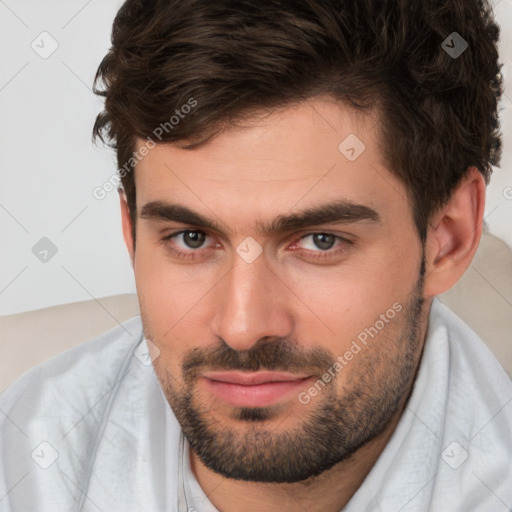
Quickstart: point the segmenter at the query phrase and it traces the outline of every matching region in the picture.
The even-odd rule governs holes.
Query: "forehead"
[[[136,166],[135,177],[138,211],[149,202],[160,201],[177,202],[210,217],[216,216],[229,220],[231,224],[252,225],[256,219],[266,222],[293,210],[301,210],[341,200],[368,206],[385,216],[407,214],[406,192],[403,186],[386,167],[383,161],[378,128],[380,122],[376,112],[358,112],[330,99],[314,99],[264,115],[249,118],[222,132],[205,145],[189,150],[168,144],[158,144]],[[138,149],[144,145],[144,141],[138,140]]]

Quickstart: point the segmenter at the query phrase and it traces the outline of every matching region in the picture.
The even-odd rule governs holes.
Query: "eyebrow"
[[[347,201],[338,201],[306,209],[297,213],[281,215],[269,223],[258,223],[256,227],[258,232],[264,235],[277,235],[304,228],[322,224],[346,224],[364,221],[369,221],[380,224],[381,220],[377,211],[368,206]],[[186,224],[202,229],[223,232],[222,224],[215,219],[206,217],[183,205],[161,201],[153,201],[144,205],[141,209],[140,218],[149,220],[170,221]],[[229,232],[229,228],[224,230]]]

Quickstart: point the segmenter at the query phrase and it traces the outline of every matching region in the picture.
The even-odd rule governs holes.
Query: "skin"
[[[485,197],[485,182],[476,169],[470,168],[447,204],[432,217],[425,246],[425,276],[421,288],[417,288],[423,254],[404,185],[387,170],[380,147],[378,113],[361,114],[326,97],[309,100],[228,129],[204,146],[188,151],[174,145],[158,145],[138,164],[135,173],[137,196],[136,252],[134,248],[129,211],[124,196],[120,194],[124,238],[133,263],[145,334],[160,351],[153,364],[163,390],[181,424],[184,420],[181,400],[187,393],[213,433],[229,432],[234,448],[246,446],[253,450],[259,433],[267,437],[260,450],[276,439],[293,441],[307,422],[331,404],[342,403],[354,390],[361,389],[372,397],[380,387],[396,394],[395,410],[388,411],[373,437],[320,474],[294,482],[278,483],[232,479],[212,469],[191,449],[191,469],[210,500],[222,512],[274,510],[337,512],[347,504],[381,454],[404,410],[421,357],[432,298],[453,286],[470,264],[480,239]],[[262,411],[260,421],[244,420],[239,409],[213,396],[199,377],[187,381],[182,364],[194,354],[204,356],[203,363],[220,346],[229,351],[233,362],[243,361],[241,354],[254,354],[262,345],[262,339],[291,341],[291,361],[301,361],[315,380],[323,374],[310,357],[314,350],[332,359],[345,353],[359,334],[378,320],[396,302],[404,308],[335,377],[322,392],[303,405],[295,394]],[[379,214],[380,222],[366,221],[320,224],[277,235],[267,235],[259,231],[257,222],[270,223],[280,215],[293,213],[339,199],[369,206]],[[188,247],[182,235],[166,241],[162,238],[185,229],[202,231],[193,224],[139,217],[143,206],[152,201],[176,202],[218,222],[222,229],[208,234],[201,248]],[[337,147],[349,134],[356,134],[367,148],[353,163]],[[235,250],[250,235],[264,251],[249,264]],[[313,233],[327,233],[350,239],[353,245],[338,241],[327,251],[316,245]],[[416,330],[412,333],[406,311],[416,298],[423,299]],[[179,259],[173,249],[195,254],[195,259]],[[409,365],[404,365],[404,349],[411,351]],[[346,411],[358,418],[357,407]],[[363,397],[360,406],[370,407]],[[313,259],[327,252],[330,257]],[[301,391],[309,390],[310,381]]]

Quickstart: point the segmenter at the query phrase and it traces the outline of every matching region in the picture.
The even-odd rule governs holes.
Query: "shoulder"
[[[140,317],[136,316],[113,329],[91,340],[70,349],[28,371],[18,379],[0,395],[0,430],[4,440],[10,436],[36,439],[48,431],[53,431],[54,435],[64,435],[80,418],[84,410],[94,409],[90,419],[92,430],[99,421],[107,402],[98,403],[98,398],[109,392],[122,377],[123,369],[133,357],[133,351],[142,339],[142,326]]]
[[[432,304],[429,326],[429,331],[445,331],[445,336],[440,339],[447,339],[448,348],[450,353],[450,372],[463,378],[470,376],[479,381],[486,387],[494,382],[499,385],[500,390],[508,389],[512,390],[512,382],[501,363],[490,349],[488,344],[483,340],[458,316],[437,298]],[[492,382],[488,381],[489,376]]]
[[[136,316],[94,339],[74,347],[27,372],[11,385],[0,397],[0,488],[8,489],[12,510],[34,510],[38,507],[50,510],[70,510],[84,499],[80,489],[86,489],[95,460],[98,447],[119,387],[126,384],[126,377],[134,363],[134,352],[143,339],[140,316]],[[137,378],[137,373],[132,371],[129,379]]]
[[[501,364],[483,340],[460,318],[437,299],[432,304],[429,327],[433,334],[429,338],[438,345],[430,347],[431,352],[435,350],[446,352],[447,369],[448,373],[448,398],[461,418],[468,419],[468,415],[473,415],[475,426],[479,424],[478,417],[483,421],[488,420],[501,409],[505,409],[501,419],[512,424],[512,408],[504,407],[512,401],[512,381]],[[496,424],[501,421],[497,419]]]
[[[447,335],[445,348],[448,353],[449,368],[440,462],[436,496],[440,503],[456,505],[465,505],[475,511],[489,510],[495,495],[511,499],[510,483],[512,476],[512,381],[500,363],[482,339],[462,320],[439,301],[434,301],[430,329],[444,329]],[[442,489],[441,482],[453,482],[454,478],[458,481],[460,495],[452,496],[448,488]]]
[[[79,393],[84,400],[89,392],[96,396],[92,389],[99,385],[108,385],[114,382],[123,363],[142,339],[142,327],[140,316],[135,316],[109,331],[95,338],[70,349],[31,369],[19,378],[0,395],[0,406],[4,413],[50,399],[54,402],[57,398],[64,402],[67,398],[75,402]]]

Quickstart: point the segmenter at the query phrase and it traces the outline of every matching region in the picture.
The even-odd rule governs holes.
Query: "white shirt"
[[[164,397],[146,353],[140,317],[136,316],[106,334],[66,352],[26,373],[0,396],[0,512],[115,512],[217,512],[190,470],[188,444],[172,411]],[[498,361],[473,331],[435,298],[432,306],[425,348],[411,397],[393,435],[374,466],[343,512],[506,512],[512,509],[512,383]]]

